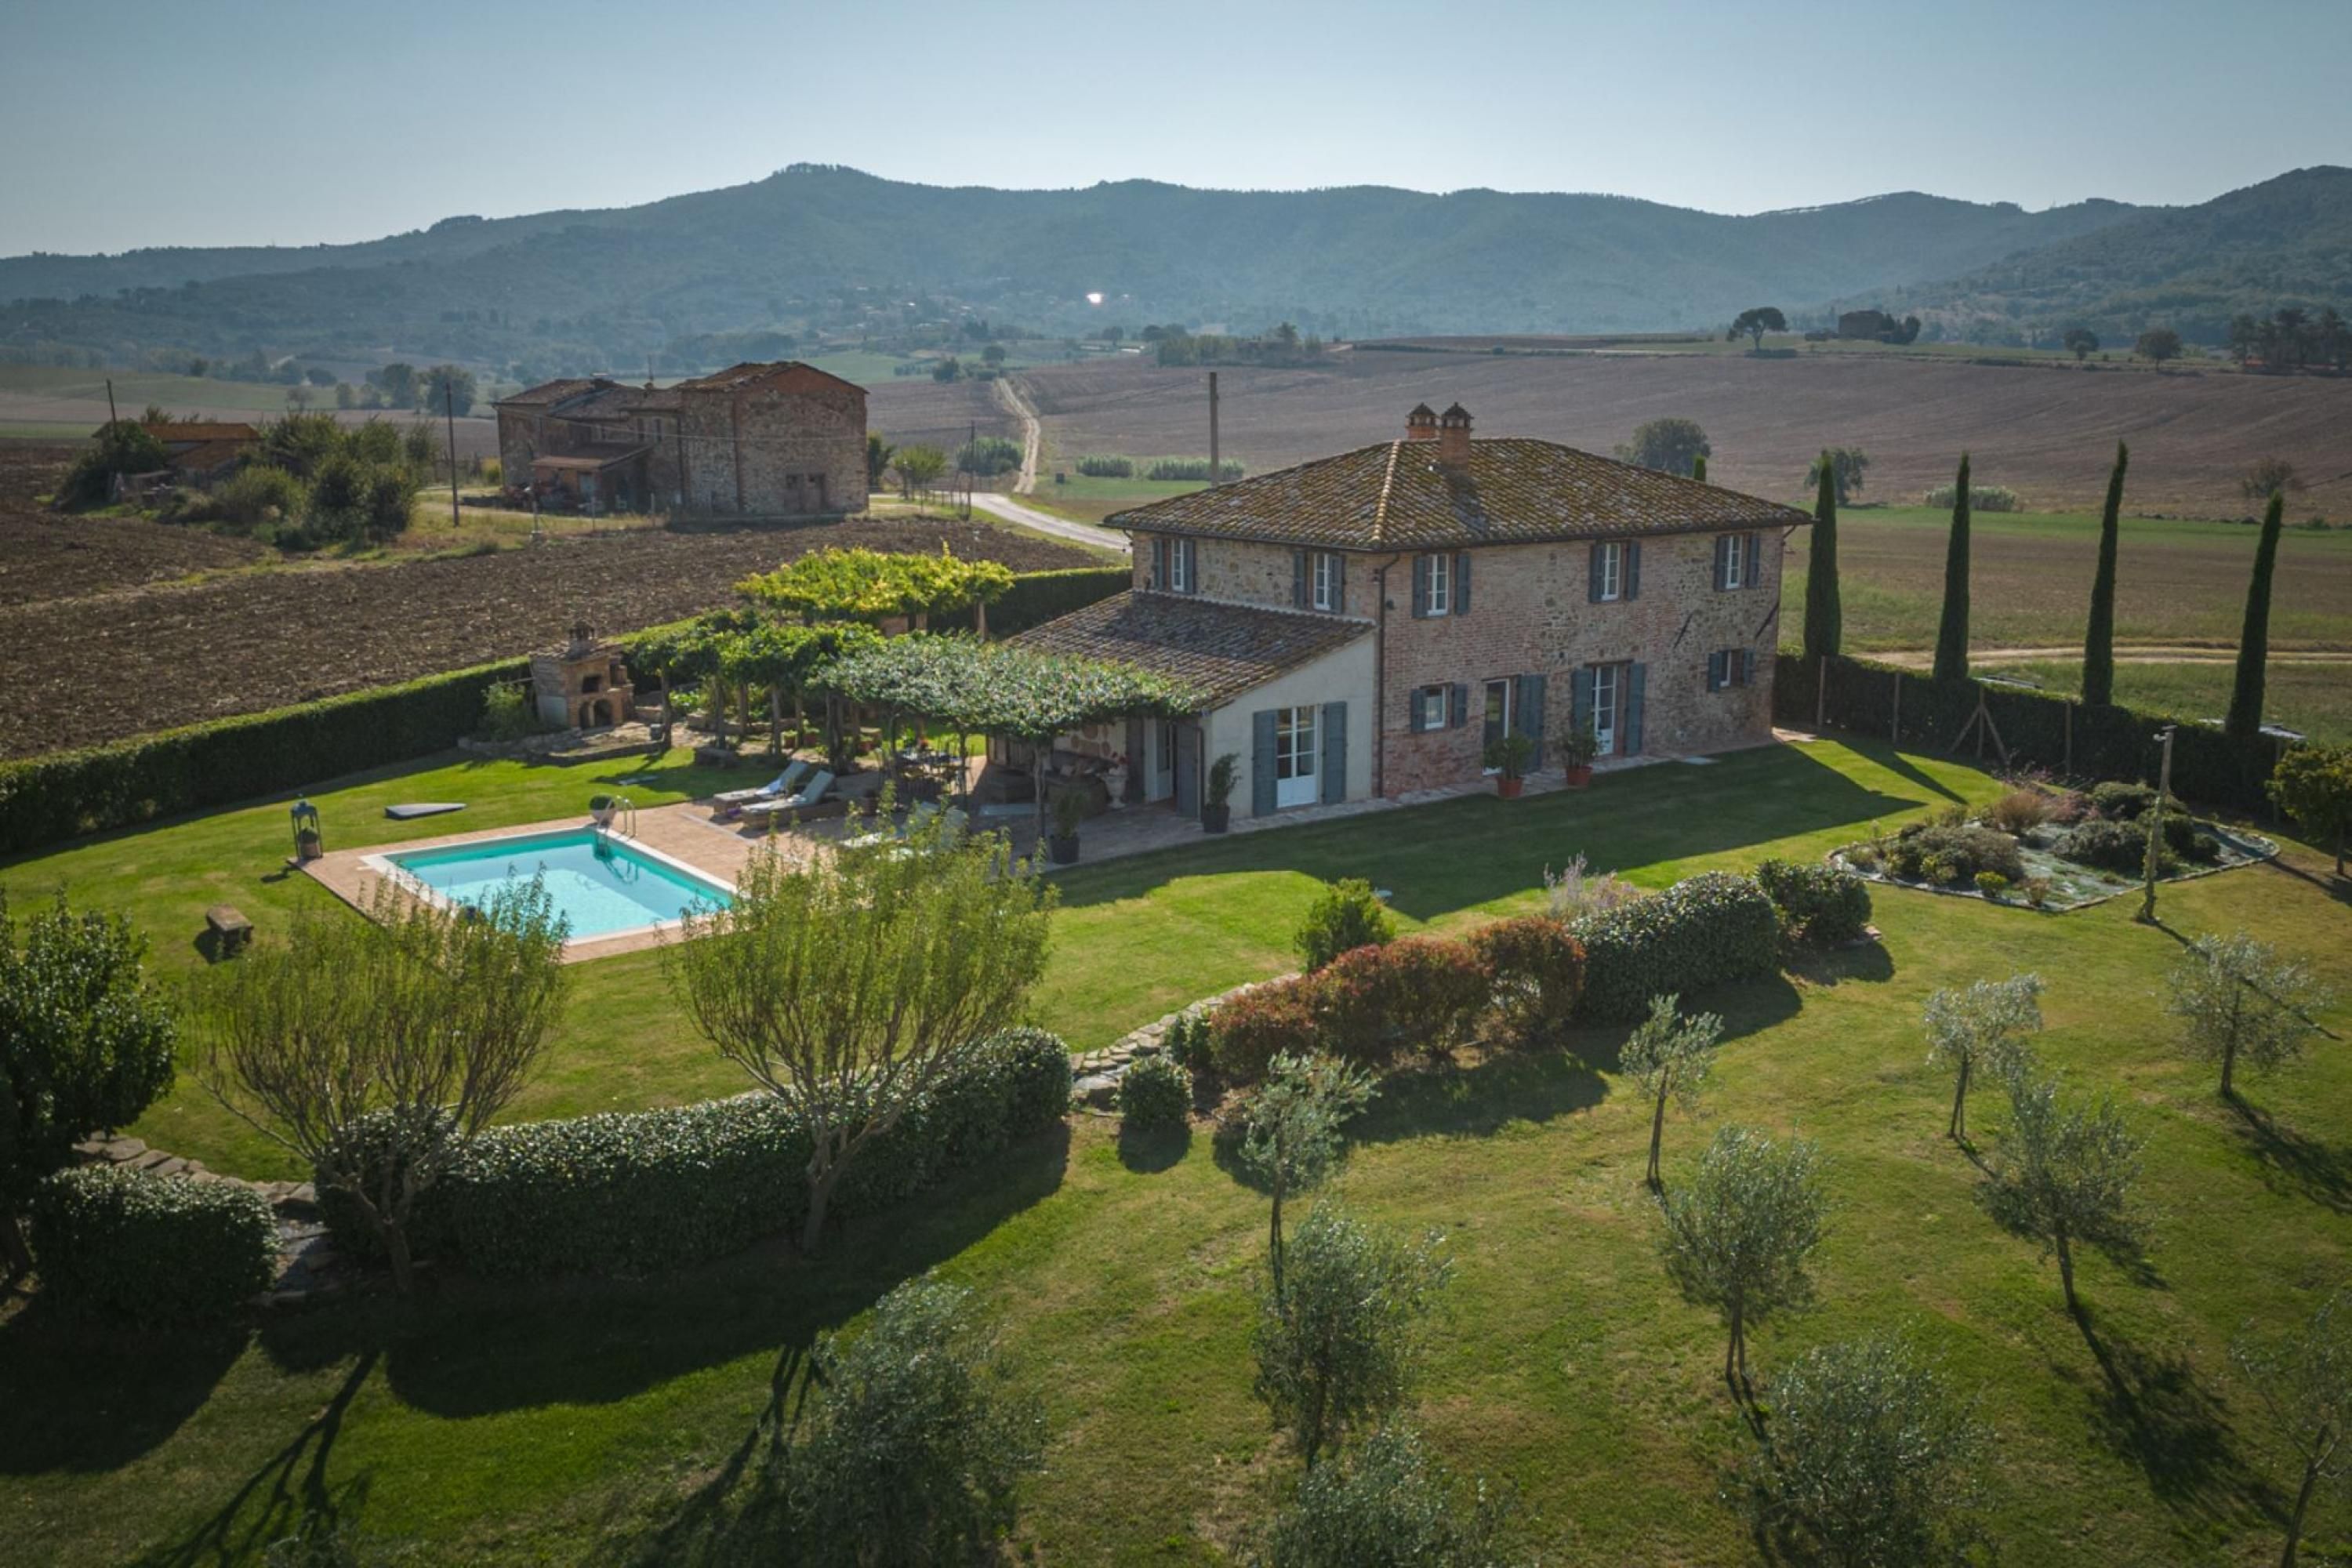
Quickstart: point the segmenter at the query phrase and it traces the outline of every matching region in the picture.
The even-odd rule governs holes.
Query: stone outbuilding
[[[562,647],[531,654],[530,664],[534,708],[541,721],[557,727],[588,729],[602,728],[628,721],[635,716],[633,689],[619,644],[599,637],[593,628],[583,624],[573,626],[570,641]]]

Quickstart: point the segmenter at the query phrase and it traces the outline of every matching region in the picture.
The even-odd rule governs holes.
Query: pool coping
[[[392,856],[501,839],[593,829],[593,819],[584,816],[482,828],[331,852],[300,866],[300,870],[361,915],[369,915],[379,887],[387,883],[406,899],[418,896],[415,880],[386,863]],[[769,840],[748,839],[731,831],[716,830],[698,806],[683,804],[640,809],[635,832],[618,836],[634,849],[723,888],[732,889],[755,855],[775,852]],[[566,942],[562,960],[570,963],[655,948],[670,939],[680,924],[674,921]],[[775,845],[790,847],[791,839],[779,839]]]
[[[473,841],[488,847],[512,840],[586,838],[591,841],[610,841],[625,851],[678,873],[690,883],[731,900],[733,888],[687,862],[617,830],[591,822],[583,826],[541,831],[524,829]],[[457,903],[398,862],[401,857],[435,853],[439,848],[464,849],[469,846],[462,842],[452,846],[391,846],[363,855],[362,865],[380,877],[388,879],[410,896],[451,910]],[[598,942],[646,935],[659,937],[683,928],[683,918],[672,918],[594,933],[579,941]]]

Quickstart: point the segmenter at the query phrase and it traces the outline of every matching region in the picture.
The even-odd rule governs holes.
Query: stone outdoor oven
[[[542,721],[558,727],[589,729],[607,727],[631,721],[635,715],[632,685],[618,645],[598,637],[593,628],[583,623],[572,627],[570,641],[562,648],[534,653],[530,661],[535,710]]]

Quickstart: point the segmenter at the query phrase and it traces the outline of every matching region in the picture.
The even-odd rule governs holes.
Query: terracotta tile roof
[[[161,423],[142,424],[142,428],[169,447],[228,442],[251,442],[258,439],[258,430],[248,423],[167,421]]]
[[[710,374],[680,383],[676,389],[681,392],[714,392],[730,393],[764,385],[785,391],[813,390],[826,384],[864,394],[866,388],[797,360],[779,362],[747,362]]]
[[[1020,634],[1011,641],[1043,651],[1121,660],[1200,688],[1208,706],[1217,706],[1371,632],[1366,621],[1149,592],[1129,592],[1099,602]]]
[[[1472,441],[1470,462],[1458,472],[1438,464],[1436,442],[1394,440],[1114,513],[1110,525],[1133,530],[1374,551],[1810,523],[1810,515],[1791,507],[1541,440],[1509,437]]]
[[[618,386],[620,384],[604,377],[556,378],[495,402],[496,407],[537,407],[547,406],[589,393]]]
[[[170,468],[206,475],[238,461],[247,454],[253,443],[243,438],[204,442],[184,447],[175,444],[170,448],[167,459]]]
[[[683,399],[677,387],[667,388],[642,388],[636,394],[634,401],[626,405],[635,412],[657,413],[674,412],[681,406]]]

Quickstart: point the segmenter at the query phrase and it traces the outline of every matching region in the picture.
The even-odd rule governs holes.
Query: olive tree
[[[1769,1378],[1764,1400],[1771,1416],[1748,1474],[1759,1511],[1767,1523],[1811,1539],[1822,1561],[1847,1568],[1909,1568],[1925,1563],[1954,1561],[1976,1537],[1975,1514],[1982,1500],[1977,1468],[1990,1446],[1990,1434],[1977,1415],[1976,1402],[1955,1390],[1942,1373],[1900,1338],[1875,1337],[1816,1348]]]
[[[174,1016],[166,999],[149,983],[143,968],[144,943],[121,916],[72,910],[61,890],[51,906],[18,925],[0,889],[0,1258],[11,1273],[23,1273],[33,1264],[17,1219],[39,1181],[71,1163],[73,1143],[91,1133],[129,1124],[170,1087],[173,1078]]]
[[[1266,1184],[1272,1196],[1268,1255],[1272,1289],[1277,1299],[1283,1294],[1285,1275],[1284,1209],[1286,1197],[1317,1187],[1336,1168],[1345,1151],[1341,1134],[1347,1122],[1368,1104],[1378,1090],[1369,1072],[1329,1056],[1282,1054],[1272,1059],[1265,1079],[1246,1107],[1238,1156],[1243,1169]]]
[[[1436,1298],[1450,1278],[1450,1265],[1439,1256],[1437,1235],[1410,1242],[1365,1226],[1328,1201],[1315,1207],[1291,1239],[1286,1289],[1265,1288],[1252,1343],[1257,1365],[1256,1392],[1288,1432],[1309,1469],[1350,1431],[1385,1417],[1401,1405],[1410,1388]]]
[[[878,1301],[863,1333],[828,1335],[812,1352],[813,1384],[823,1392],[808,1427],[787,1452],[785,1469],[794,1563],[849,1565],[969,1561],[1013,1525],[1017,1483],[1043,1468],[1046,1427],[1038,1398],[1020,1387],[993,1328],[978,1313],[970,1290],[926,1277],[901,1284]]]
[[[1661,1186],[1660,1159],[1664,1123],[1670,1099],[1687,1114],[1696,1110],[1703,1088],[1713,1066],[1723,1026],[1721,1016],[1709,1013],[1682,1018],[1677,1012],[1678,995],[1653,996],[1648,1018],[1632,1033],[1621,1053],[1621,1065],[1654,1106],[1645,1181],[1654,1190]]]
[[[506,885],[478,907],[450,908],[380,883],[367,921],[338,911],[299,916],[287,944],[248,952],[202,994],[203,1082],[226,1109],[310,1165],[320,1186],[348,1197],[379,1237],[403,1294],[414,1286],[409,1226],[417,1198],[444,1174],[462,1146],[510,1103],[537,1065],[567,990],[561,952],[569,929],[539,881]]]
[[[2321,1489],[2341,1493],[2352,1489],[2352,1288],[2339,1288],[2322,1302],[2307,1321],[2284,1333],[2264,1337],[2249,1325],[2231,1345],[2232,1360],[2261,1399],[2276,1432],[2301,1467],[2280,1562],[2283,1568],[2294,1568],[2309,1507]]]
[[[1962,989],[1940,988],[1927,999],[1923,1020],[1929,1045],[1928,1061],[1950,1067],[1956,1081],[1948,1135],[1957,1141],[1967,1140],[1966,1100],[1974,1075],[1979,1068],[2003,1077],[2031,1066],[2033,1058],[2029,1038],[2040,1031],[2042,1022],[2037,1000],[2043,985],[2037,974],[2021,973],[2000,982],[1978,981]]]
[[[1724,1376],[1737,1394],[1747,1386],[1746,1334],[1748,1326],[1782,1309],[1801,1307],[1811,1299],[1809,1261],[1826,1234],[1828,1201],[1821,1181],[1822,1160],[1815,1143],[1797,1138],[1779,1142],[1759,1129],[1733,1125],[1720,1129],[1689,1176],[1661,1202],[1664,1223],[1660,1246],[1666,1271],[1687,1300],[1717,1310],[1728,1329]]]
[[[1253,1560],[1265,1568],[1503,1568],[1512,1561],[1496,1542],[1508,1511],[1480,1480],[1460,1485],[1427,1451],[1417,1431],[1393,1421],[1364,1438],[1348,1457],[1309,1469],[1265,1529]]]
[[[2315,1028],[2309,1015],[2326,1003],[2324,994],[2305,962],[2281,956],[2274,949],[2243,931],[2226,936],[2206,935],[2192,942],[2169,970],[2167,1012],[2179,1021],[2181,1048],[2193,1057],[2221,1064],[2220,1094],[2225,1099],[2234,1099],[2234,1073],[2241,1059],[2259,1073],[2272,1070],[2295,1060]]]
[[[2074,1247],[2084,1244],[2130,1257],[2145,1244],[2147,1222],[2135,1199],[2145,1140],[2132,1131],[2111,1100],[2087,1103],[2066,1100],[2057,1076],[2020,1073],[2009,1081],[2011,1119],[2001,1131],[1979,1199],[1998,1224],[2042,1245],[2044,1257],[2057,1258],[2067,1309],[2077,1313]]]
[[[2327,746],[2303,744],[2292,747],[2282,755],[2266,789],[2274,802],[2312,835],[2314,841],[2333,850],[2336,876],[2346,875],[2347,841],[2352,841],[2352,745]]]
[[[1055,889],[1013,859],[1002,835],[963,835],[948,813],[918,819],[903,839],[839,847],[803,868],[772,853],[753,856],[728,907],[689,912],[667,956],[673,990],[701,1033],[764,1090],[790,1103],[810,1130],[804,1249],[820,1244],[830,1197],[845,1168],[896,1125],[990,1033],[1018,1016],[1044,966]]]

